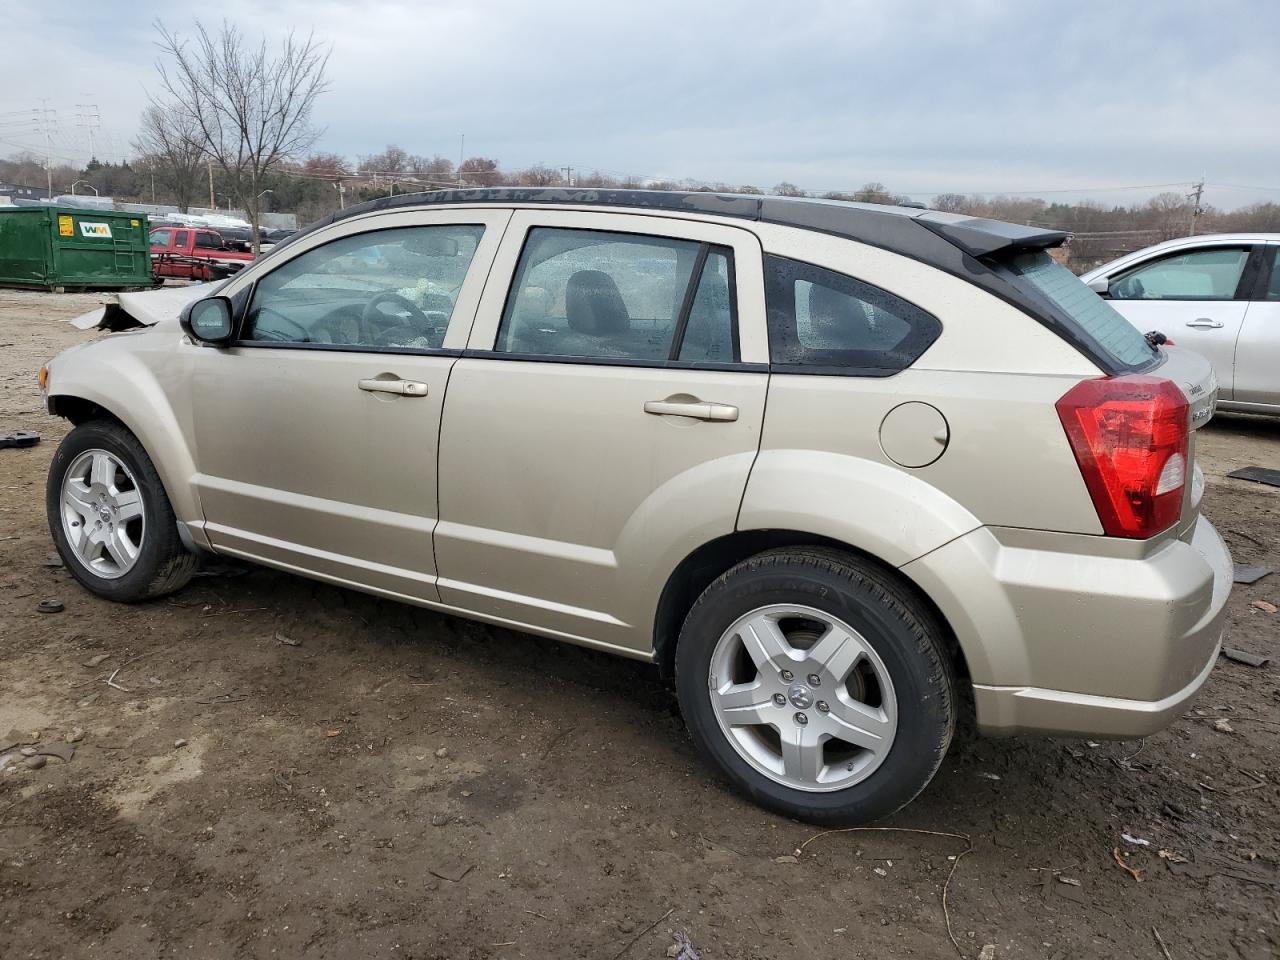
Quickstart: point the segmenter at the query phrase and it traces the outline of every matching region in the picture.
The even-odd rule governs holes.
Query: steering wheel
[[[311,342],[310,331],[303,325],[285,315],[279,311],[267,306],[260,306],[254,313],[252,334],[250,339],[257,341],[295,342]],[[269,314],[298,331],[299,336],[291,336],[283,331],[260,328],[260,320],[264,314]]]
[[[376,295],[367,302],[361,313],[361,323],[368,334],[372,334],[376,325],[387,327],[399,324],[403,322],[400,318],[391,316],[381,311],[380,306],[385,303],[393,303],[408,313],[408,321],[420,330],[422,336],[429,336],[432,331],[431,322],[419,307],[407,298],[397,293],[387,291]]]

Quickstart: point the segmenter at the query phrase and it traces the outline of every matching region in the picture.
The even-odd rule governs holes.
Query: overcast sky
[[[315,121],[326,130],[317,148],[356,157],[396,143],[413,153],[456,156],[464,133],[467,154],[497,158],[507,169],[542,163],[621,174],[754,184],[767,190],[785,179],[811,190],[853,189],[872,179],[922,198],[941,191],[1025,193],[1055,199],[1134,200],[1159,192],[1146,186],[1209,178],[1208,200],[1223,207],[1280,198],[1280,2],[1238,0],[913,2],[909,0],[818,2],[714,2],[690,0],[560,2],[429,0],[413,3],[238,0],[190,4],[175,0],[7,0],[0,37],[0,156],[43,141],[21,116],[47,99],[59,122],[53,152],[84,160],[88,132],[75,121],[93,103],[101,119],[98,153],[115,158],[128,153],[138,114],[155,86],[155,17],[182,32],[196,16],[225,17],[253,36],[312,30],[332,46],[331,89],[318,102]]]

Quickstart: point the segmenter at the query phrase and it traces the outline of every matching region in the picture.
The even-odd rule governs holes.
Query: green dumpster
[[[150,256],[148,217],[134,213],[43,205],[39,206],[0,207],[0,285],[52,289],[149,287],[155,285]]]

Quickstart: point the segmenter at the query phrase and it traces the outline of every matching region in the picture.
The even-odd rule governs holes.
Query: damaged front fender
[[[102,306],[67,321],[81,330],[97,329],[112,332],[151,326],[167,320],[176,320],[184,307],[193,301],[216,293],[225,281],[169,286],[142,292],[125,292],[106,294],[102,299]]]

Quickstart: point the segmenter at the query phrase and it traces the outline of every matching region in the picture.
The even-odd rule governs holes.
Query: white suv
[[[1280,234],[1218,234],[1175,239],[1128,254],[1085,274],[1082,279],[1141,331],[1157,331],[1176,344],[1197,351],[1211,361],[1220,385],[1219,405],[1224,410],[1280,415]]]
[[[1167,724],[1203,684],[1216,658],[1232,567],[1221,539],[1199,512],[1204,481],[1195,465],[1195,430],[1211,416],[1217,389],[1208,363],[1190,351],[1155,348],[1046,252],[1063,234],[919,210],[771,198],[620,191],[480,190],[397,197],[346,210],[290,240],[169,320],[154,305],[173,292],[122,296],[102,325],[130,329],[61,354],[41,373],[49,410],[77,423],[56,454],[47,484],[50,530],[69,569],[94,593],[132,602],[182,586],[200,553],[226,554],[368,592],[657,663],[673,676],[693,738],[734,784],[771,809],[821,822],[868,821],[908,803],[937,771],[961,710],[974,709],[979,730],[1136,737]]]

